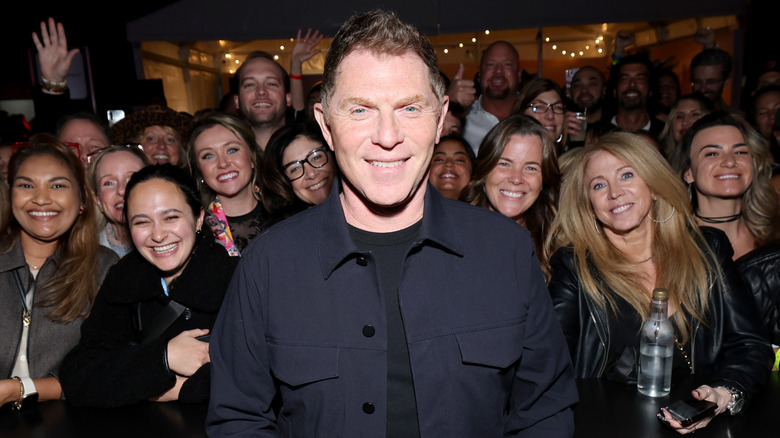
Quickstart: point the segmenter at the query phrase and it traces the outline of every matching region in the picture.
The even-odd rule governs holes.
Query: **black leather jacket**
[[[780,345],[780,244],[775,245],[768,245],[754,250],[742,256],[735,262],[738,270],[751,290],[758,306],[760,320],[768,331],[770,341],[776,345]]]
[[[709,327],[696,323],[693,328],[691,361],[694,373],[712,378],[710,384],[737,387],[743,390],[748,400],[762,388],[768,377],[773,359],[773,352],[760,325],[755,303],[735,268],[732,258],[733,250],[726,236],[722,231],[706,227],[701,228],[707,242],[723,268],[726,284],[716,283],[712,285],[709,300]],[[570,350],[577,379],[602,377],[605,371],[610,340],[608,313],[597,306],[581,288],[572,248],[561,248],[551,257],[552,275],[549,286],[555,308]]]

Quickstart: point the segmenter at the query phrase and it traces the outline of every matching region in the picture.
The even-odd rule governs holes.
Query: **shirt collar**
[[[317,220],[320,261],[323,278],[327,279],[336,268],[361,252],[351,238],[339,196],[342,184],[338,177],[327,200],[321,205]],[[459,229],[450,209],[446,208],[446,200],[428,181],[424,202],[424,211],[420,233],[415,245],[425,244],[462,257],[463,253],[463,246]]]

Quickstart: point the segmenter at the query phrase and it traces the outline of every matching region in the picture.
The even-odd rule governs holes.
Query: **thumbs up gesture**
[[[460,63],[458,71],[453,78],[449,87],[447,93],[451,101],[457,102],[467,108],[476,100],[476,88],[473,80],[463,79],[463,75],[465,70],[463,63]]]

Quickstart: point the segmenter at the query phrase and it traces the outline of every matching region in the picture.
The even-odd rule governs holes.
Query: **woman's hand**
[[[54,18],[48,18],[48,30],[45,22],[41,22],[41,37],[39,38],[37,34],[33,32],[32,36],[38,55],[42,76],[49,81],[58,83],[63,82],[70,68],[73,58],[79,51],[79,49],[68,50],[67,40],[62,23],[55,23]]]
[[[177,375],[175,385],[171,388],[162,394],[156,397],[151,398],[150,401],[159,402],[163,402],[174,401],[178,400],[180,391],[183,385],[188,378]]]
[[[193,330],[184,331],[169,341],[167,347],[168,361],[169,369],[179,375],[188,377],[195,373],[204,364],[210,362],[209,349],[209,343],[196,340],[196,337],[208,334],[209,329],[195,329]]]
[[[4,379],[0,381],[0,406],[19,400],[21,387],[20,382],[15,379]]]
[[[684,426],[678,421],[671,416],[667,410],[662,408],[662,412],[663,420],[680,434],[686,434],[694,432],[707,426],[712,419],[725,411],[731,398],[730,394],[724,389],[719,387],[715,388],[706,385],[702,385],[691,393],[696,400],[708,400],[716,403],[717,407],[715,414],[700,421],[692,424],[688,426]]]

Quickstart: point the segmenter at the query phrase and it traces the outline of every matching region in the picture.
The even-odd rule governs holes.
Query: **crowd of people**
[[[675,328],[674,374],[698,374],[708,380],[691,395],[717,403],[716,414],[738,414],[766,383],[780,335],[780,71],[764,71],[746,108],[729,107],[721,94],[732,72],[731,55],[715,46],[713,32],[703,28],[695,38],[704,48],[691,62],[692,93],[683,96],[676,73],[656,67],[645,52],[632,51],[633,33],[619,31],[611,65],[579,67],[568,85],[524,71],[513,44],[501,40],[485,48],[474,80],[442,74],[428,39],[390,12],[373,11],[347,19],[328,50],[322,81],[304,91],[301,64],[318,53],[319,31],[298,32],[288,71],[264,51],[250,54],[235,74],[236,87],[223,106],[189,115],[157,104],[132,113],[112,126],[93,112],[61,112],[68,98],[65,77],[73,57],[62,25],[49,18],[33,36],[43,77],[40,93],[52,104],[40,118],[57,123],[24,142],[0,147],[0,295],[3,344],[0,402],[22,409],[33,400],[63,399],[78,406],[121,406],[146,401],[209,402],[208,431],[217,437],[263,426],[307,437],[325,429],[344,436],[474,436],[525,430],[548,436],[571,436],[577,396],[574,378],[601,378],[636,384],[640,328],[649,316],[653,289],[669,290],[669,317]],[[659,417],[682,434],[707,426],[713,417],[685,426],[664,411]]]

